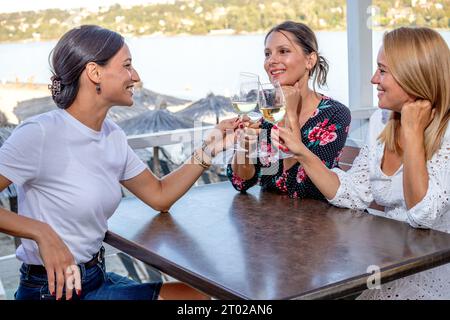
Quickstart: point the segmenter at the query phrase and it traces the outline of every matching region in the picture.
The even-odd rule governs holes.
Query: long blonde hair
[[[408,27],[403,27],[391,31],[385,34],[383,40],[383,46],[387,64],[395,80],[406,93],[418,99],[429,100],[436,111],[434,118],[425,131],[425,145],[426,159],[430,160],[440,147],[450,118],[450,51],[445,41],[439,33],[429,28],[422,27],[418,28]],[[387,149],[400,155],[402,151],[399,143],[399,132],[401,117],[400,113],[393,112],[389,121],[379,137],[380,141],[384,142]]]

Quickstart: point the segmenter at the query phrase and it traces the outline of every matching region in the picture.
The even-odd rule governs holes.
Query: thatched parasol
[[[124,130],[127,135],[132,135],[157,132],[174,130],[178,129],[193,128],[194,124],[192,120],[185,119],[176,115],[165,109],[159,109],[155,110],[151,110],[117,124]],[[159,175],[159,170],[160,166],[159,159],[159,147],[153,147],[153,169],[155,174]]]
[[[9,125],[5,126],[0,126],[0,148],[6,140],[11,134],[15,127],[12,125]]]
[[[3,199],[8,199],[9,205],[11,210],[15,212],[17,212],[17,195],[16,190],[13,184],[12,184],[7,187],[7,188],[0,192],[0,198]],[[15,127],[16,126],[8,124],[5,126],[0,126],[0,147],[1,147],[11,134]]]
[[[30,117],[43,113],[50,111],[57,108],[51,96],[47,96],[49,97],[36,98],[19,102],[13,111],[17,117],[20,123],[21,122]]]
[[[5,114],[1,111],[0,112],[0,127],[9,125],[8,119],[7,118]]]
[[[6,116],[5,115],[1,110],[0,113],[0,148],[6,140],[11,134],[14,129],[15,129],[16,125],[9,123]]]
[[[53,110],[58,109],[51,97],[44,97],[23,101],[18,103],[17,107],[14,108],[14,112],[20,122],[21,122],[30,117]],[[120,106],[115,106],[110,109],[108,113],[107,117],[116,122],[119,122],[131,118],[144,112],[149,110],[148,108],[141,106],[124,107]]]
[[[213,95],[215,94],[210,93],[207,97],[197,101],[192,104],[176,114],[184,117],[193,119],[197,121],[201,121],[209,123],[219,123],[220,118],[225,117],[229,117],[236,116],[234,109],[232,107],[230,99],[223,96]]]
[[[156,107],[157,108],[170,106],[174,106],[183,105],[190,102],[189,100],[182,99],[167,95],[161,94],[145,88],[140,84],[135,86],[135,90],[133,98],[136,105],[149,107],[151,109]]]
[[[134,103],[132,107],[125,107],[119,106],[111,108],[107,117],[116,122],[120,122],[138,115],[150,109],[165,106],[175,106],[185,104],[189,102],[188,100],[180,99],[166,95],[163,95],[144,88],[140,86],[136,86],[135,93],[133,97]],[[33,99],[20,102],[18,104],[14,109],[14,113],[21,122],[30,117],[39,114],[44,113],[57,108],[51,96],[46,97]]]
[[[119,122],[118,125],[124,130],[127,135],[132,135],[165,131],[187,128],[192,128],[194,125],[193,121],[183,118],[164,109],[158,109],[156,110],[148,110],[132,118]]]

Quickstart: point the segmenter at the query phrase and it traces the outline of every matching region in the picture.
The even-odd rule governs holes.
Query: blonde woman
[[[430,228],[450,233],[450,131],[448,124],[450,113],[450,54],[449,49],[443,38],[436,32],[427,28],[400,28],[385,34],[378,56],[378,67],[371,81],[378,88],[379,108],[391,110],[391,118],[380,135],[363,148],[348,173],[338,169],[330,170],[299,141],[296,121],[290,121],[291,129],[280,128],[274,131],[272,137],[276,145],[286,147],[294,153],[309,177],[331,204],[341,207],[365,209],[374,201],[386,208],[380,215],[405,222],[416,228]],[[365,290],[359,299],[446,299],[450,298],[450,265],[445,265],[382,285],[380,290]],[[289,108],[289,115],[294,118],[296,106]]]

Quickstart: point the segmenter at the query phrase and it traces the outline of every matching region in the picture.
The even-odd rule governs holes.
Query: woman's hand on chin
[[[401,129],[405,139],[407,139],[412,136],[415,137],[419,134],[423,136],[424,131],[427,128],[434,118],[436,109],[433,109],[430,101],[426,100],[417,100],[413,102],[408,102],[403,105],[401,112]]]

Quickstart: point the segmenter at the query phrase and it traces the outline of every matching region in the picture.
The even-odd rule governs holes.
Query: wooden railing
[[[206,132],[214,128],[214,126],[205,126],[188,129],[180,129],[176,130],[152,133],[138,135],[128,136],[128,142],[132,149],[139,149],[153,147],[158,147],[186,142],[192,142],[196,143],[201,141]],[[352,120],[368,120],[372,114],[378,108],[372,107],[356,109],[351,111],[352,116]],[[360,142],[350,137],[347,144],[351,146],[361,147]]]
[[[128,136],[128,142],[132,149],[138,149],[163,146],[176,144],[186,142],[191,142],[196,140],[201,141],[203,135],[208,131],[214,128],[214,126],[205,126],[201,127],[186,129],[182,129],[145,134],[138,135]]]

